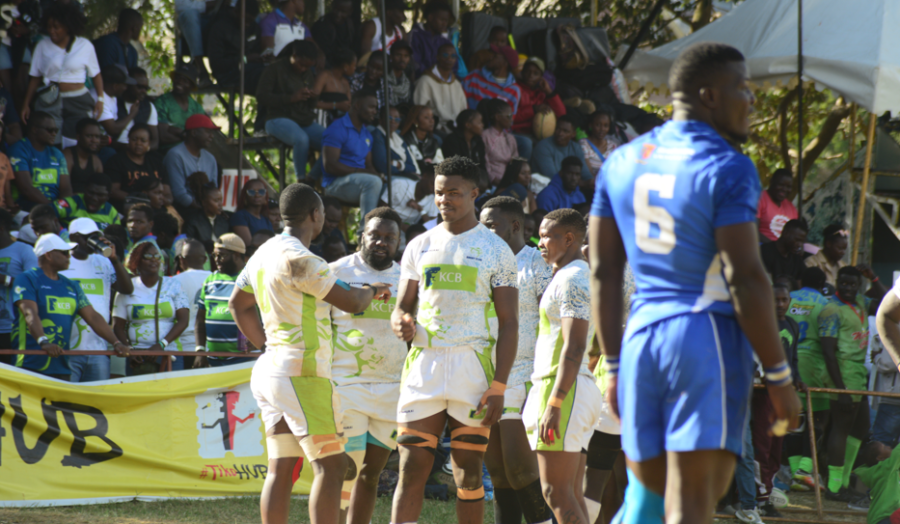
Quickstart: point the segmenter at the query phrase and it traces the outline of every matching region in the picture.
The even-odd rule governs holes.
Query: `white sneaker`
[[[745,523],[756,524],[764,524],[760,517],[757,509],[743,509],[736,512],[735,517],[740,521]]]

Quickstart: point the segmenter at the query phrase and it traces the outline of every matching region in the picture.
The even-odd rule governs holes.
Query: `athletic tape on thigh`
[[[306,457],[310,460],[316,460],[324,458],[344,452],[344,443],[346,443],[347,439],[337,434],[331,434],[327,435],[309,435],[300,439],[300,445],[303,450]]]
[[[293,457],[299,457],[303,456],[303,451],[296,437],[289,432],[266,437],[268,458],[273,459]]]
[[[484,487],[480,486],[479,488],[470,490],[457,486],[457,498],[462,501],[467,502],[475,502],[484,499],[485,493]]]
[[[432,451],[437,447],[438,437],[434,435],[423,432],[406,427],[400,427],[398,431],[397,441],[398,445],[426,448]]]
[[[365,449],[352,451],[348,449],[346,453],[351,460],[345,478],[342,489],[340,507],[343,510],[349,508],[351,494],[358,477],[358,474],[362,467],[366,453]],[[350,442],[354,441],[351,437]]]
[[[464,426],[451,430],[451,449],[473,450],[474,451],[485,452],[487,448],[490,434],[490,428],[480,427],[472,427]]]

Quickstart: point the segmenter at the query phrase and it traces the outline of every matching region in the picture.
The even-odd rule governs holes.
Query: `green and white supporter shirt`
[[[373,300],[363,313],[351,314],[332,306],[331,315],[334,334],[334,354],[332,366],[332,379],[338,386],[361,383],[399,383],[407,353],[407,344],[396,337],[391,329],[390,318],[396,304],[397,289],[400,277],[400,266],[396,263],[381,271],[374,269],[366,263],[358,251],[329,265],[337,278],[353,287],[360,287],[364,284],[386,283],[390,285],[392,295],[387,304],[382,301]]]
[[[555,377],[558,372],[564,342],[562,332],[562,318],[568,318],[586,320],[590,322],[585,343],[585,349],[580,374],[593,378],[587,366],[589,359],[588,350],[594,329],[592,320],[590,304],[589,266],[585,260],[576,260],[557,271],[542,297],[540,305],[540,321],[537,344],[535,351],[534,370],[531,381],[536,383],[545,378]]]
[[[80,260],[72,255],[68,269],[59,273],[78,283],[91,305],[108,323],[110,320],[111,290],[117,279],[114,267],[106,257],[98,254],[91,254],[84,260]],[[93,331],[81,316],[75,316],[70,338],[69,350],[107,350],[108,343]]]
[[[323,300],[338,280],[325,261],[311,252],[295,237],[282,234],[264,243],[251,258],[237,280],[237,288],[255,295],[262,318],[267,340],[266,351],[253,368],[270,376],[280,377],[331,378],[332,350],[331,306]]]
[[[518,268],[517,281],[519,292],[519,330],[517,354],[508,378],[507,387],[514,387],[530,381],[534,367],[535,347],[537,342],[540,318],[540,299],[553,278],[552,269],[543,259],[538,249],[526,245],[516,256],[516,260]]]
[[[189,308],[189,301],[180,283],[170,277],[161,277],[162,283],[158,303],[156,300],[157,284],[151,288],[147,287],[139,276],[132,279],[134,290],[131,295],[116,295],[113,317],[128,321],[128,337],[135,349],[147,349],[167,335],[176,323],[176,310]],[[171,351],[180,351],[184,350],[177,338],[164,349]],[[158,307],[158,333],[156,329],[156,322],[155,303]]]
[[[196,306],[204,306],[206,343],[207,350],[211,352],[230,352],[239,353],[238,340],[238,328],[228,307],[228,302],[235,286],[237,275],[232,276],[222,272],[216,272],[207,276],[200,289],[196,301]],[[227,360],[231,357],[223,357]]]
[[[515,258],[508,244],[480,223],[470,230],[456,236],[442,226],[435,227],[415,238],[406,248],[401,264],[401,280],[418,281],[417,331],[412,343],[417,348],[470,348],[489,357],[496,340],[491,336],[488,316],[492,308],[493,289],[499,287],[517,288],[517,267]]]

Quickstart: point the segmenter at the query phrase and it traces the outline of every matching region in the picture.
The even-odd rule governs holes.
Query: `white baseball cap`
[[[73,219],[73,221],[69,224],[69,234],[80,234],[86,236],[100,231],[95,221],[90,218],[84,217]]]
[[[55,234],[48,233],[41,236],[37,241],[33,249],[35,254],[38,258],[45,254],[56,250],[69,251],[75,248],[78,244],[64,241],[62,238]]]
[[[37,239],[36,235],[31,224],[26,224],[20,228],[18,236],[18,240],[33,246]]]

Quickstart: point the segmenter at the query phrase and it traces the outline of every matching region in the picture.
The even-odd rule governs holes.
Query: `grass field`
[[[206,501],[185,501],[177,500],[157,502],[131,502],[115,504],[50,508],[0,509],[0,524],[237,524],[259,524],[258,496]],[[418,522],[422,524],[446,524],[456,522],[455,503],[427,500],[421,517]],[[372,522],[376,524],[386,524],[390,522],[391,497],[379,497]],[[306,499],[292,500],[290,523],[309,523]],[[791,493],[791,507],[811,509],[815,507],[814,497],[810,494]],[[831,516],[835,522],[865,522],[865,515],[857,516]],[[484,524],[494,524],[493,503],[486,503]],[[846,504],[825,502],[826,516],[829,510],[846,509]],[[813,518],[813,514],[784,513],[786,517]],[[738,522],[735,520],[722,520],[717,522]]]

